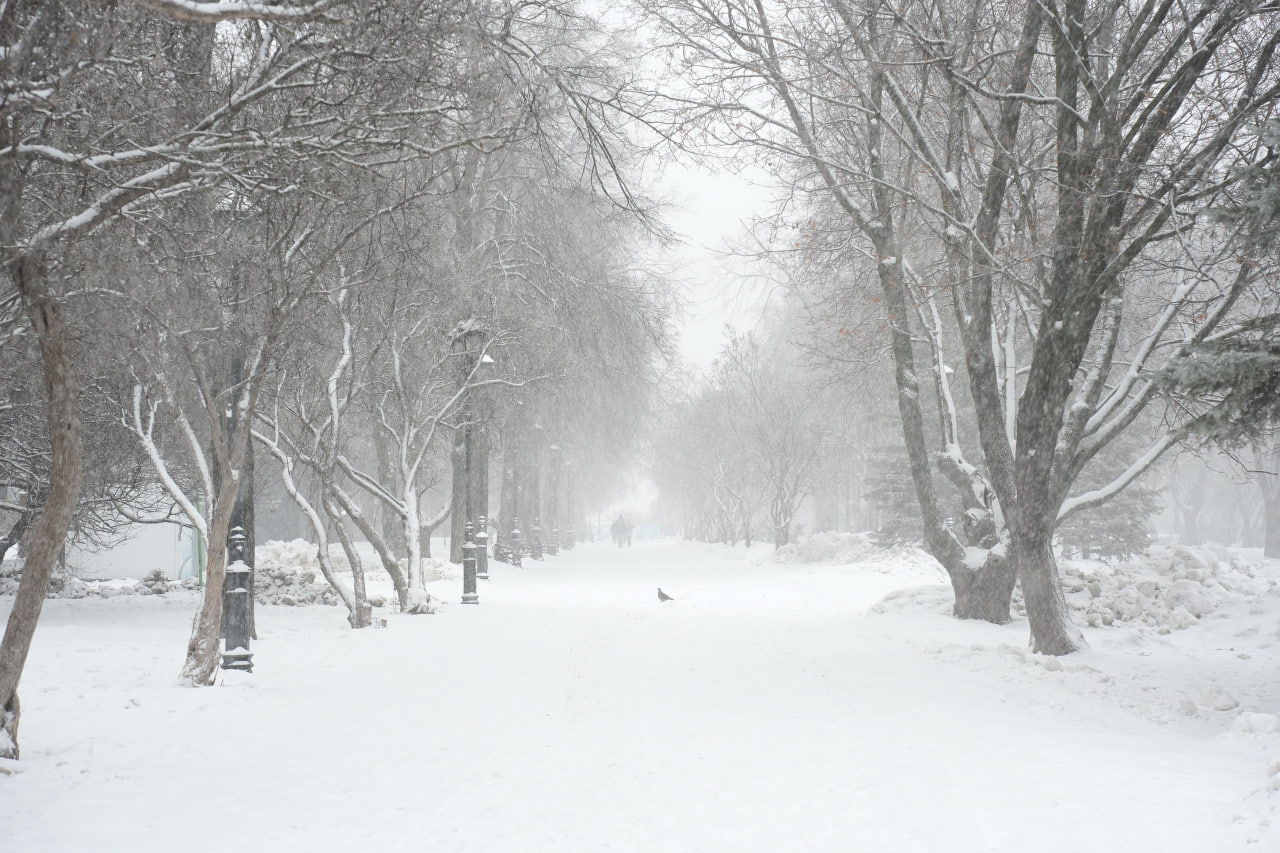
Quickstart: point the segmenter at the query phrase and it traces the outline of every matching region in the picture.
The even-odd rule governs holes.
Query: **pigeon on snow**
[[[664,602],[674,600],[673,598],[662,591],[659,587],[657,591],[658,598],[660,602]]]

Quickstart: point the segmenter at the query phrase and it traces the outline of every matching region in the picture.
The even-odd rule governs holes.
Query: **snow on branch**
[[[1181,430],[1173,430],[1162,436],[1118,477],[1110,483],[1100,488],[1086,492],[1065,501],[1060,508],[1056,523],[1060,524],[1076,512],[1097,506],[1114,497],[1154,464],[1167,450],[1176,444],[1184,437]]]
[[[149,401],[145,419],[142,412],[142,385],[134,385],[131,418],[124,420],[124,425],[138,437],[164,489],[203,537],[207,539],[208,529],[204,516],[173,477],[155,441],[153,433],[158,401]],[[183,427],[189,432],[189,425],[180,410],[178,416]],[[202,473],[207,473],[202,465]]]
[[[220,2],[197,2],[193,0],[131,0],[134,4],[177,20],[207,24],[238,20],[250,20],[280,22],[291,21],[307,21],[320,19],[341,20],[330,11],[349,4],[350,0],[319,0],[307,3],[286,3],[234,2],[227,0]]]

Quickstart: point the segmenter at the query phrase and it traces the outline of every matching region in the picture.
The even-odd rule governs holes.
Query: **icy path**
[[[727,552],[659,542],[624,550],[588,545],[520,573],[498,564],[477,608],[460,606],[456,581],[435,586],[447,605],[435,617],[393,617],[387,630],[348,631],[335,608],[262,608],[254,675],[229,674],[222,687],[194,691],[173,686],[194,601],[186,598],[50,601],[24,685],[24,759],[12,776],[0,775],[0,851],[514,851],[1073,851],[1219,851],[1250,848],[1241,802],[1266,780],[1262,757],[1191,725],[1160,724],[995,647],[1025,645],[1025,626],[964,625],[928,612],[868,615],[865,610],[889,590],[937,580],[908,563],[874,570],[748,564]],[[659,605],[657,585],[678,598]]]

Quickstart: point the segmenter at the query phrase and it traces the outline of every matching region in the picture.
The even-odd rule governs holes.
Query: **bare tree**
[[[689,75],[693,91],[673,98],[679,122],[704,127],[710,143],[740,146],[808,167],[807,185],[832,199],[861,240],[878,278],[890,332],[901,419],[929,549],[952,575],[957,615],[1006,620],[1014,570],[1027,602],[1034,648],[1055,655],[1078,649],[1084,640],[1068,620],[1051,546],[1058,520],[1114,495],[1193,428],[1194,410],[1154,442],[1110,485],[1073,496],[1070,491],[1083,467],[1159,396],[1150,372],[1170,359],[1183,359],[1236,317],[1237,300],[1258,270],[1208,235],[1202,212],[1225,187],[1222,176],[1260,150],[1251,124],[1276,102],[1276,11],[1266,2],[1200,5],[1185,14],[1173,7],[1111,3],[1026,6],[1017,24],[1002,4],[901,9],[882,2],[833,2],[791,11],[748,0],[715,8],[697,3],[646,3]],[[1006,532],[976,568],[944,521],[932,480],[913,327],[940,332],[926,301],[933,293],[951,298],[984,464],[976,467],[944,436],[943,465]],[[1122,319],[1136,289],[1170,268],[1181,271],[1164,288],[1166,305],[1128,348],[1121,346]]]
[[[260,51],[237,86],[228,87],[225,100],[197,121],[165,126],[152,110],[141,110],[137,121],[119,123],[114,115],[132,93],[145,97],[172,89],[173,67],[158,45],[172,30],[168,17],[156,18],[128,4],[109,6],[87,2],[10,2],[0,7],[0,74],[0,235],[5,273],[40,344],[50,435],[49,490],[41,513],[28,536],[23,578],[0,645],[0,711],[5,735],[0,754],[16,758],[19,709],[17,689],[52,567],[71,523],[81,484],[81,434],[70,330],[57,284],[66,248],[119,216],[135,215],[184,191],[222,179],[245,154],[265,148],[265,139],[235,122],[244,107],[269,95],[288,80],[315,67],[318,60],[295,55],[295,62],[271,63],[288,51]],[[263,46],[270,42],[271,20],[312,20],[332,5],[246,4],[232,7],[157,2],[162,11],[200,17],[209,26],[227,19],[262,21]]]

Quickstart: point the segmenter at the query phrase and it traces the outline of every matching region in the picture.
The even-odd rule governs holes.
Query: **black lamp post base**
[[[237,670],[247,672],[252,672],[253,668],[252,659],[253,655],[249,652],[227,652],[222,655],[222,659],[221,668],[225,670]]]

